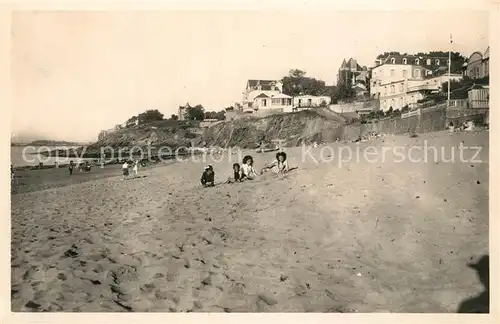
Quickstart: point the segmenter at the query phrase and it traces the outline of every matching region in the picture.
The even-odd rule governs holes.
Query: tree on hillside
[[[146,123],[154,121],[163,120],[163,117],[164,115],[156,109],[154,110],[148,110],[138,115],[138,120],[139,118],[140,123]]]
[[[346,84],[343,83],[337,86],[337,90],[333,96],[332,97],[332,102],[337,103],[338,101],[342,101],[344,102],[349,101],[355,97],[355,92],[350,83],[346,83]]]
[[[133,116],[126,121],[127,125],[129,123],[134,123],[138,118],[137,116]]]
[[[178,120],[178,116],[176,114],[172,114],[170,118],[170,120]]]
[[[210,119],[225,120],[225,110],[221,110],[223,111],[215,112],[216,111],[205,112],[205,119]]]
[[[187,105],[185,108],[186,109],[185,118],[189,120],[196,120],[200,121],[204,119],[204,109],[202,105],[199,105],[199,104],[193,107],[188,104]]]
[[[126,123],[126,127],[131,127],[135,125],[136,125],[136,123],[138,119],[138,117],[137,116],[133,116],[127,120]]]
[[[283,93],[291,96],[306,95],[312,95],[316,96],[323,95],[328,95],[329,90],[324,81],[309,77],[306,76],[306,72],[298,69],[293,69],[289,71],[289,75],[282,78],[281,82],[283,83]]]

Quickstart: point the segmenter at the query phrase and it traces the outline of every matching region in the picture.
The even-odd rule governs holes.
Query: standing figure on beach
[[[248,155],[243,158],[241,170],[241,176],[242,180],[252,180],[256,178],[257,177],[257,173],[255,171],[253,167],[253,157],[249,155]]]
[[[128,161],[125,161],[123,165],[122,166],[122,173],[123,175],[122,180],[124,180],[128,177],[129,173],[129,166]]]
[[[213,168],[211,165],[207,165],[209,166],[206,166],[201,178],[201,184],[205,187],[212,187],[216,184],[214,184],[215,171],[214,173]]]
[[[261,174],[266,171],[271,170],[275,173],[277,174],[281,173],[285,173],[289,171],[289,168],[287,160],[287,156],[285,152],[281,151],[276,154],[276,159],[267,166],[262,169]]]
[[[13,166],[12,163],[10,168],[11,172],[11,184],[15,184],[17,181],[17,180],[14,169],[13,170]]]
[[[11,192],[16,192],[17,190],[18,180],[16,176],[15,172],[13,168],[13,166],[11,163]]]
[[[137,160],[136,159],[134,163],[133,170],[134,178],[138,176],[138,167],[139,161]]]
[[[69,175],[71,176],[73,173],[74,168],[74,164],[72,160],[71,160],[69,164]]]

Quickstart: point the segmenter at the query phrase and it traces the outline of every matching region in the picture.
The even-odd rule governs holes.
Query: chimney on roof
[[[283,91],[283,83],[281,81],[277,81],[276,86],[277,87],[279,92],[282,93]]]

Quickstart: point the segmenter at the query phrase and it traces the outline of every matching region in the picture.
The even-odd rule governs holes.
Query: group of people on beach
[[[72,175],[75,168],[77,168],[79,172],[85,171],[88,172],[91,170],[91,166],[88,160],[83,163],[80,163],[76,164],[71,160],[68,167],[70,177]],[[58,163],[56,167],[57,169],[58,167]]]
[[[133,161],[125,161],[122,166],[122,176],[123,174],[122,180],[125,180],[129,175],[129,169],[132,164],[132,168],[133,176],[135,179],[138,175],[138,170],[139,160],[135,160]]]
[[[248,155],[243,158],[241,166],[238,162],[233,164],[233,175],[224,183],[230,183],[241,182],[249,180],[253,180],[264,173],[270,171],[274,172],[276,174],[283,174],[291,170],[288,164],[286,152],[281,151],[276,154],[276,159],[261,169],[260,175],[256,173],[254,166],[254,160],[252,156]],[[205,187],[211,187],[215,186],[215,172],[212,165],[207,165],[201,177],[201,184]]]

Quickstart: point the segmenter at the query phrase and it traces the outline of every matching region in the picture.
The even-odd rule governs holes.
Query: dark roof
[[[404,60],[406,57],[406,64],[437,67],[438,66],[447,66],[447,62],[448,58],[446,57],[429,57],[413,55],[389,55],[386,57],[381,59],[381,64],[405,64]],[[427,59],[431,59],[431,65],[427,65]],[[439,65],[435,63],[438,58],[439,62]],[[392,63],[392,59],[396,60]],[[418,59],[418,64],[416,63]]]
[[[350,58],[346,61],[344,58],[340,68],[341,70],[346,69],[351,69],[353,68],[357,70],[357,71],[361,71],[362,69],[362,67],[357,63],[356,59],[352,58]]]
[[[252,88],[256,87],[260,85],[261,86],[261,90],[274,90],[271,88],[272,84],[274,84],[278,82],[275,80],[255,80],[249,79],[248,82],[248,87]]]
[[[274,80],[251,80],[251,79],[247,81],[250,87],[251,85],[251,87],[259,85],[259,84],[263,86],[266,85],[272,85],[270,84],[277,82]]]
[[[269,98],[269,96],[265,95],[267,94],[262,93],[255,97],[256,98]]]

